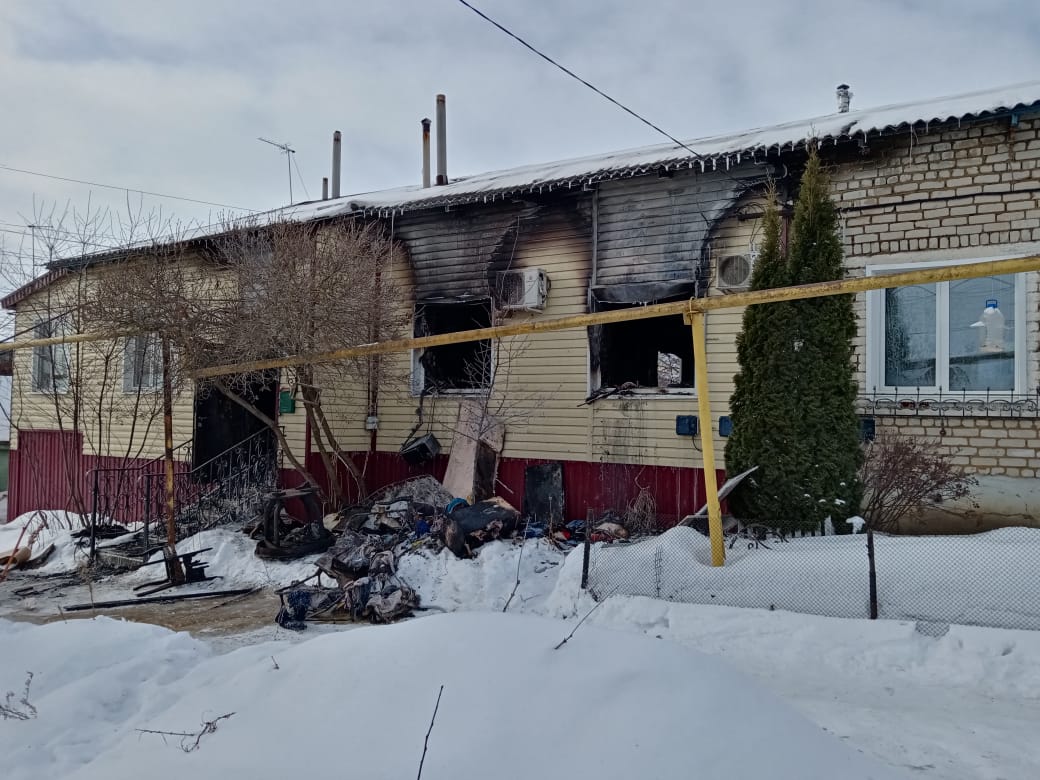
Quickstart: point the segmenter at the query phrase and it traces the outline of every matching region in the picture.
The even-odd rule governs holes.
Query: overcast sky
[[[290,142],[310,198],[319,198],[321,177],[329,174],[332,130],[344,133],[343,192],[354,193],[418,182],[420,173],[419,119],[433,115],[436,92],[448,94],[450,176],[661,142],[663,138],[519,46],[454,0],[297,0],[291,3],[232,0],[2,0],[0,18],[0,165],[253,209],[268,209],[288,203],[286,158],[256,137]],[[679,137],[692,138],[834,112],[836,83],[851,83],[854,109],[1040,79],[1040,4],[1034,0],[814,0],[715,2],[696,0],[472,0],[475,5],[603,89]],[[0,237],[8,254],[30,251],[15,226],[40,217],[41,205],[126,209],[126,193],[0,170]],[[148,196],[142,205],[187,220],[211,220],[220,208]],[[294,200],[307,198],[293,170]]]

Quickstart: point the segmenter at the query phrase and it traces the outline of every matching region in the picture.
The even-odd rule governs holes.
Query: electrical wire
[[[115,248],[119,245],[107,244],[86,240],[74,238],[62,239],[64,243],[97,247],[107,249]],[[22,236],[28,238],[34,237],[31,232],[17,230],[10,228],[0,227],[0,232],[7,233],[13,235]],[[40,240],[38,236],[36,240]]]
[[[121,191],[132,192],[159,198],[220,207],[256,213],[258,210],[244,207],[192,198],[161,193],[134,188],[113,185],[44,173],[0,164],[0,169],[55,180]]]
[[[306,198],[309,202],[310,199],[309,192],[307,188],[304,180],[300,171],[297,161],[294,153],[291,158],[294,166],[296,170],[299,181],[304,190]]]
[[[697,161],[706,162],[705,158],[687,145],[651,121],[606,93],[541,51],[521,37],[510,30],[465,0],[458,0],[459,3],[519,43],[533,53],[605,99],[691,154]],[[740,180],[725,171],[721,171],[734,181],[743,184]]]
[[[60,234],[72,237],[67,240],[78,240],[84,233],[88,233],[97,238],[105,238],[119,241],[118,237],[110,233],[106,233],[99,231],[76,231],[49,224],[40,224],[34,225],[24,222],[15,222],[0,220],[0,226],[6,226],[10,228],[17,228],[32,231],[34,228],[40,231],[39,239],[47,234]]]

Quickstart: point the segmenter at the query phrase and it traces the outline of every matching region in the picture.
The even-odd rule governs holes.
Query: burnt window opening
[[[590,328],[590,346],[593,389],[627,386],[665,391],[688,391],[694,388],[694,359],[691,331],[681,315],[607,324]],[[600,311],[632,308],[625,305],[600,303],[596,308]]]
[[[492,374],[492,348],[490,340],[481,340],[428,348],[417,353],[414,384],[416,391],[424,394],[452,391],[469,391],[485,389],[490,385]],[[490,327],[492,323],[492,307],[489,298],[476,301],[425,303],[416,306],[415,325],[415,337],[438,335]]]

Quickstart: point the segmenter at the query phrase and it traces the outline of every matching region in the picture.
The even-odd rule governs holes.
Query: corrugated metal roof
[[[763,159],[768,154],[799,147],[810,139],[834,143],[857,137],[903,132],[940,123],[968,121],[1020,111],[1040,110],[1040,80],[952,96],[826,115],[731,134],[695,139],[685,142],[695,153],[671,143],[461,177],[448,185],[424,188],[419,185],[345,196],[341,198],[297,204],[246,218],[262,222],[322,220],[352,214],[384,215],[494,201],[532,194],[579,188],[602,181],[633,177],[663,169],[687,168],[721,170]],[[55,270],[125,255],[126,249],[58,261],[49,266]],[[53,279],[46,275],[4,298],[2,304],[9,308]],[[196,235],[191,240],[205,239],[206,235]]]
[[[794,149],[811,139],[827,142],[908,130],[912,127],[974,119],[1021,110],[1040,109],[1040,80],[1016,85],[929,100],[825,115],[732,134],[690,140],[684,143],[697,154],[671,143],[605,154],[478,174],[438,187],[413,186],[348,196],[337,199],[300,204],[269,212],[270,217],[307,221],[360,212],[389,213],[492,201],[522,195],[583,186],[604,180],[637,176],[663,168],[725,169],[786,149]]]

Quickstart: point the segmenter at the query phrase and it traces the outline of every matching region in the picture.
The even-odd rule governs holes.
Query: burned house
[[[741,133],[451,179],[442,152],[432,184],[298,204],[271,214],[272,219],[324,222],[346,219],[380,221],[406,251],[390,271],[404,292],[414,335],[432,335],[729,293],[747,288],[757,251],[765,185],[771,179],[786,202],[796,194],[808,143],[819,144],[839,207],[849,276],[1035,254],[1040,250],[1040,82],[953,97],[867,110],[850,110],[844,93],[834,114]],[[377,388],[329,386],[336,431],[376,488],[419,472],[442,476],[460,425],[460,405],[473,402],[504,428],[495,478],[500,494],[519,504],[528,465],[562,462],[566,519],[583,517],[587,509],[622,509],[642,491],[651,493],[664,523],[696,510],[705,499],[699,441],[710,434],[722,448],[729,423],[724,401],[732,391],[741,310],[713,312],[707,324],[708,373],[716,415],[709,430],[697,430],[692,338],[680,315],[436,347],[387,357],[393,379]],[[890,430],[934,438],[981,479],[978,511],[1036,523],[1035,481],[1040,437],[1037,425],[1040,290],[1034,273],[867,293],[856,298],[860,322],[857,350],[864,432]],[[13,513],[66,500],[51,486],[41,493],[26,460],[75,449],[74,468],[86,472],[109,455],[93,430],[61,430],[34,388],[41,370],[26,352],[15,359],[11,504]],[[3,304],[17,312],[19,331],[29,327],[47,290],[62,280],[55,272],[8,296]],[[303,412],[272,395],[271,405],[289,442],[314,459]],[[209,428],[193,424],[206,410],[189,398],[179,407],[179,434],[201,446]],[[399,452],[417,433],[437,439],[442,451],[408,461]],[[974,324],[995,308],[1002,322],[984,345]],[[127,443],[115,429],[112,448]]]

